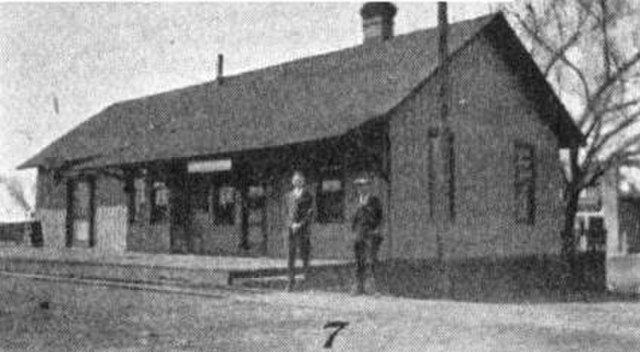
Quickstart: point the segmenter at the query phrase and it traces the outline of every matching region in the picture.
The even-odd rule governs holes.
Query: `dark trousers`
[[[303,269],[306,275],[307,274],[309,265],[311,248],[310,237],[309,231],[305,228],[301,228],[296,231],[294,231],[289,227],[288,244],[288,259],[289,281],[291,283],[295,282],[295,262],[297,255],[296,251],[300,251],[300,256],[303,262]]]
[[[376,269],[378,252],[383,239],[379,234],[364,233],[358,236],[354,244],[356,268],[356,287],[358,291],[363,292],[366,278],[367,272],[375,279],[375,271]]]

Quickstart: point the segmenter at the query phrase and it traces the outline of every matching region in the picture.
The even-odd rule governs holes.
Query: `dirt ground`
[[[640,303],[636,300],[604,300],[594,303],[581,302],[565,303],[472,303],[441,300],[416,300],[387,297],[352,297],[344,294],[309,291],[286,293],[273,291],[209,290],[206,295],[170,293],[33,280],[0,275],[0,350],[7,351],[327,351],[633,351],[640,350]],[[344,321],[350,324],[336,336],[332,349],[324,349],[323,345],[332,329],[323,329],[324,323],[335,320]]]

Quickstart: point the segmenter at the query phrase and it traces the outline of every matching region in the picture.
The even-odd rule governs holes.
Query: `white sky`
[[[27,185],[33,181],[34,172],[16,172],[15,167],[78,124],[112,103],[215,79],[217,53],[225,54],[225,74],[238,73],[298,58],[361,44],[360,3],[264,3],[140,3],[136,4],[114,3],[0,3],[0,161],[0,174],[20,176]],[[397,3],[396,30],[398,34],[433,26],[437,23],[437,4],[428,2],[416,3]],[[449,20],[453,22],[485,14],[490,11],[491,3],[474,2],[449,4]],[[54,112],[54,96],[59,100],[59,115]]]

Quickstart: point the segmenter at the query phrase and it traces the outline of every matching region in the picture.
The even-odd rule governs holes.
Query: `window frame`
[[[144,176],[132,175],[130,179],[130,191],[131,189],[130,197],[131,207],[129,221],[133,223],[141,219],[144,212],[144,208],[147,203],[147,183]]]
[[[217,226],[237,226],[237,206],[238,205],[237,196],[238,189],[234,185],[223,182],[213,182],[209,190],[209,213],[213,223]],[[221,191],[224,188],[228,188],[232,189],[233,194],[231,198],[229,209],[223,210],[231,213],[224,216],[220,216],[222,209],[222,205],[220,201]]]
[[[433,220],[442,212],[442,216],[446,216],[449,221],[455,221],[456,217],[456,161],[455,138],[453,132],[435,127],[431,127],[428,131],[427,138],[427,187],[429,211],[429,218]],[[444,179],[440,179],[438,172],[444,172]],[[441,206],[437,204],[441,201],[446,202],[446,206]],[[441,159],[446,156],[446,161]],[[437,171],[443,166],[443,170]]]
[[[158,179],[153,179],[150,183],[151,188],[150,193],[150,223],[160,223],[169,220],[170,195],[170,190],[168,186],[165,181]],[[166,204],[158,205],[158,196],[161,190],[162,191],[166,192]]]
[[[315,200],[316,214],[315,219],[318,224],[335,224],[344,223],[346,219],[346,196],[344,172],[337,166],[332,168],[325,168],[319,175],[317,182]],[[323,190],[323,185],[325,181],[327,182],[336,181],[340,182],[340,189],[336,191],[327,191]],[[324,212],[324,206],[328,203],[331,207],[336,206],[340,206],[338,211],[331,210],[330,212]],[[331,197],[334,197],[338,199],[332,199]]]
[[[66,209],[67,213],[66,218],[66,230],[65,247],[73,247],[77,245],[74,232],[74,222],[78,220],[84,220],[89,222],[89,228],[88,239],[86,243],[87,247],[94,247],[96,243],[95,232],[95,225],[97,208],[96,203],[97,179],[95,175],[82,175],[69,179],[66,183],[67,191],[66,197],[67,201]],[[82,207],[82,211],[78,212],[76,201],[77,201],[77,193],[78,189],[81,184],[86,186],[86,198],[83,197],[82,202],[87,202]]]

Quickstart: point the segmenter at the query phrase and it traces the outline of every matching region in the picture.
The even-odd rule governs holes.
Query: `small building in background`
[[[612,170],[604,175],[599,181],[597,185],[584,190],[580,198],[579,211],[576,217],[576,232],[578,251],[582,253],[602,252],[605,257],[605,270],[607,287],[611,290],[625,292],[640,292],[640,192],[634,187],[621,183],[619,170]]]

